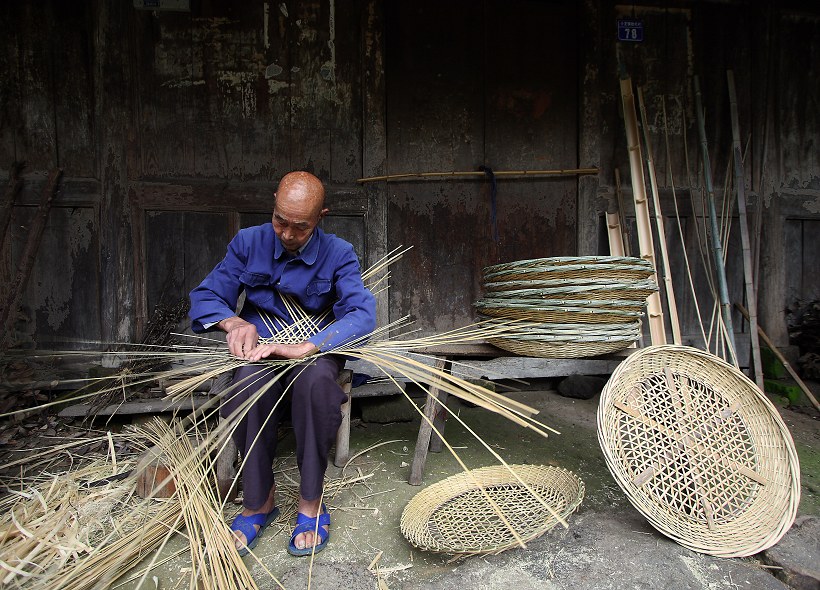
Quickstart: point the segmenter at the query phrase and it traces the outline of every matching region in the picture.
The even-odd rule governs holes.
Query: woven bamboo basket
[[[535,309],[546,309],[572,307],[574,308],[595,309],[602,311],[627,311],[642,312],[646,302],[640,301],[613,299],[602,299],[598,300],[582,299],[527,298],[484,297],[478,300],[484,305],[512,306]]]
[[[791,436],[776,409],[746,376],[714,355],[692,348],[672,345],[645,348],[630,356],[614,371],[602,393],[598,413],[598,437],[610,471],[633,505],[661,532],[691,550],[723,557],[737,557],[755,554],[777,543],[793,523],[800,497],[799,463]]]
[[[508,280],[497,282],[486,282],[482,285],[488,292],[492,292],[523,289],[548,289],[566,287],[572,288],[581,287],[608,289],[616,289],[626,287],[632,289],[644,289],[651,293],[658,290],[656,283],[650,279],[623,281],[617,281],[610,278],[590,278],[586,279],[555,279],[533,280]]]
[[[532,280],[550,280],[561,279],[570,280],[601,279],[608,278],[612,280],[639,280],[646,279],[652,275],[653,271],[651,267],[615,264],[598,264],[592,265],[538,266],[503,270],[483,274],[484,283],[507,281]]]
[[[578,300],[623,300],[640,302],[644,304],[648,296],[657,291],[657,287],[649,281],[636,281],[634,286],[625,283],[605,285],[567,285],[562,287],[540,288],[515,288],[487,289],[490,297],[497,298],[526,298],[549,299]],[[508,283],[494,283],[490,285],[508,285]]]
[[[625,323],[600,324],[566,323],[550,323],[508,320],[498,320],[484,317],[483,321],[490,325],[505,329],[502,337],[525,338],[532,338],[544,340],[577,341],[598,341],[609,338],[618,337],[627,337],[636,338],[640,335],[641,327],[641,321],[636,321]]]
[[[543,534],[559,522],[544,503],[564,519],[580,505],[584,494],[584,483],[571,472],[557,467],[533,465],[511,465],[486,467],[454,475],[424,489],[413,497],[403,511],[400,523],[401,531],[411,544],[420,549],[435,552],[462,554],[497,553],[518,546],[515,537],[487,500],[481,489],[485,491],[525,543]],[[543,503],[520,482],[523,482],[542,499]]]
[[[582,358],[591,357],[614,353],[628,348],[637,338],[596,342],[590,341],[544,341],[507,338],[492,338],[487,341],[497,347],[522,356],[548,358]]]
[[[542,306],[535,307],[529,306],[518,306],[511,304],[504,304],[486,303],[480,300],[473,304],[481,313],[492,317],[554,323],[626,323],[633,322],[641,316],[641,312],[621,310],[612,310],[567,306],[556,306],[552,307]]]
[[[651,264],[649,261],[635,257],[593,256],[581,256],[577,257],[552,257],[520,260],[488,266],[484,268],[484,273],[491,273],[505,270],[536,267],[549,266],[586,265],[607,264],[629,265],[636,266],[647,266],[651,268]]]

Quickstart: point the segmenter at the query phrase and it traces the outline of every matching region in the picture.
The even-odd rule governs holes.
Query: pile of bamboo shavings
[[[133,496],[133,481],[104,482],[103,478],[112,476],[112,461],[95,457],[86,465],[64,472],[56,472],[32,485],[22,480],[18,489],[9,491],[0,504],[0,526],[3,532],[0,538],[0,568],[3,572],[2,584],[24,588],[58,590],[91,588],[103,582],[113,582],[137,563],[168,534],[168,523],[173,522],[179,506],[172,502],[143,501]],[[133,462],[124,461],[118,466],[126,471]],[[89,487],[88,482],[102,482]]]

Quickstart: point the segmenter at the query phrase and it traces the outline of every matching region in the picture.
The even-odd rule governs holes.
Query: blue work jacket
[[[241,229],[230,243],[225,257],[190,294],[192,328],[195,333],[201,333],[214,328],[220,320],[237,315],[256,326],[260,337],[269,337],[283,326],[294,322],[280,294],[284,293],[295,299],[304,311],[313,316],[319,316],[326,310],[332,310],[318,326],[318,331],[307,339],[321,350],[326,351],[357,340],[370,334],[376,327],[375,297],[362,283],[359,261],[351,244],[332,234],[327,234],[318,227],[299,255],[294,256],[287,252],[273,230],[272,223]],[[240,313],[236,313],[238,299],[243,290],[246,298]]]

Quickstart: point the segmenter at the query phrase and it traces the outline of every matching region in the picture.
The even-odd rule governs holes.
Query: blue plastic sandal
[[[322,527],[330,525],[330,516],[324,503],[321,507],[322,513],[315,517],[310,517],[298,512],[296,526],[292,534],[288,547],[288,551],[291,555],[298,556],[305,556],[320,552],[326,545],[330,535],[331,534]],[[320,542],[313,547],[305,547],[303,550],[296,547],[294,541],[298,535],[307,532],[313,532],[319,535]]]
[[[245,537],[247,543],[246,546],[238,550],[239,556],[245,556],[256,546],[265,528],[273,522],[280,515],[280,509],[275,506],[269,514],[255,514],[247,517],[240,514],[236,516],[230,527],[231,531],[241,532]],[[258,530],[254,527],[260,526]]]

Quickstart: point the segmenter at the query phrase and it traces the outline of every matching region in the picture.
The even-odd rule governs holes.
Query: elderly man
[[[238,368],[233,378],[230,398],[223,403],[222,412],[227,418],[270,381],[275,372],[261,361],[266,358],[299,359],[330,350],[367,336],[375,327],[375,298],[362,284],[358,259],[350,243],[323,231],[317,226],[328,211],[324,206],[324,188],[320,180],[308,172],[291,172],[283,177],[274,196],[272,223],[240,230],[228,247],[226,256],[191,294],[191,325],[196,333],[218,328],[226,332],[230,353],[254,363]],[[329,536],[330,517],[321,499],[328,454],[341,421],[341,405],[346,399],[336,381],[345,361],[340,355],[323,354],[297,364],[256,400],[237,425],[233,435],[242,455],[243,510],[231,525],[240,555],[254,548],[264,528],[278,516],[272,467],[277,441],[277,426],[288,404],[279,401],[284,393],[289,402],[301,479],[297,523],[287,549],[293,555],[306,555],[324,548]],[[283,300],[283,293],[297,301],[304,311],[316,316],[328,309],[332,310],[317,332],[299,344],[260,344],[259,339],[272,336],[271,331],[295,322]],[[239,315],[235,312],[239,295],[244,291],[246,300]]]

